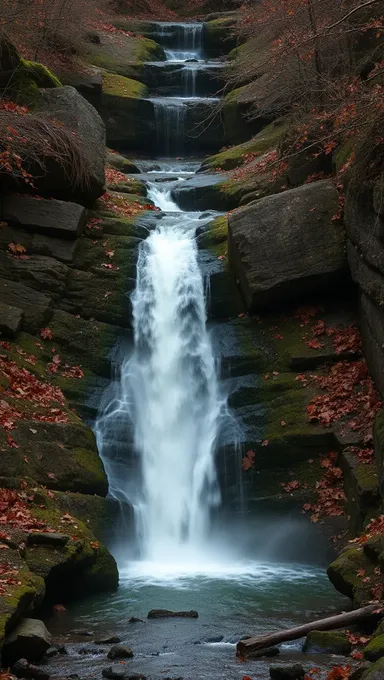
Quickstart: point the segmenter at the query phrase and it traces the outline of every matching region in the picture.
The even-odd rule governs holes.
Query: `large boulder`
[[[27,661],[39,661],[46,651],[51,646],[52,640],[51,635],[42,621],[28,618],[23,620],[11,634],[6,638],[2,652],[2,662],[6,667],[11,664],[20,659],[27,659]]]
[[[230,215],[229,220],[229,258],[238,280],[248,309],[260,308],[284,302],[329,289],[344,282],[347,271],[344,230],[340,223],[332,219],[338,211],[338,194],[331,181],[324,180],[282,193],[266,197]]]
[[[65,200],[73,200],[84,205],[91,205],[104,192],[105,180],[104,166],[105,148],[105,128],[103,122],[94,107],[79,94],[75,88],[68,86],[65,87],[41,90],[37,104],[37,115],[63,125],[72,132],[79,151],[78,158],[80,165],[81,175],[84,179],[75,183],[72,174],[59,163],[54,160],[45,158],[45,172],[42,177],[34,179],[36,189]]]

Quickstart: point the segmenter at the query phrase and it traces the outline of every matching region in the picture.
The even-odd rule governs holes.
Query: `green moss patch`
[[[244,164],[247,154],[256,154],[261,155],[276,147],[287,130],[287,124],[282,120],[271,123],[251,139],[241,144],[226,149],[215,155],[210,157],[203,162],[202,169],[205,170],[219,169],[226,170],[231,170]],[[228,102],[236,94],[231,92],[228,96]]]
[[[144,84],[130,78],[103,71],[103,93],[110,95],[127,98],[141,98],[146,96],[148,92],[147,88]]]
[[[324,653],[344,655],[349,655],[352,646],[346,634],[341,632],[325,631],[312,631],[307,636],[304,646],[303,651],[309,653]]]
[[[375,662],[384,657],[384,634],[375,636],[364,649],[364,658],[371,662]]]

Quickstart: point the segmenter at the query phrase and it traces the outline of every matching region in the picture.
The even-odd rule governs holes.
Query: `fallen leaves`
[[[51,340],[53,339],[53,335],[51,329],[47,328],[42,328],[40,331],[40,337],[45,340]]]
[[[253,450],[249,450],[243,458],[242,461],[242,467],[244,471],[246,471],[254,467],[254,462],[256,454]]]
[[[307,409],[309,422],[318,422],[327,427],[333,424],[337,423],[361,434],[365,441],[370,441],[373,421],[382,405],[375,387],[369,375],[367,366],[364,360],[352,362],[345,361],[337,363],[330,367],[326,375],[311,375],[311,382],[319,386],[325,393],[313,398]]]

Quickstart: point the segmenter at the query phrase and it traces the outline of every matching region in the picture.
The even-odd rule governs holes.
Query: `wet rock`
[[[129,619],[129,623],[139,623],[143,622],[143,619],[138,618],[136,617],[132,617]]]
[[[16,307],[14,307],[0,301],[0,337],[14,338],[17,334],[20,329],[22,321],[23,315],[23,311]]]
[[[25,659],[20,659],[12,666],[11,670],[14,675],[19,678],[24,678],[36,680],[49,680],[50,676],[46,671],[30,663]]]
[[[98,645],[117,644],[121,643],[121,639],[117,636],[111,635],[112,636],[101,637],[103,638],[98,638],[94,640],[94,643]]]
[[[248,658],[254,659],[268,657],[274,657],[279,655],[280,651],[278,647],[272,647],[264,649],[263,649],[256,651],[255,651],[248,655]]]
[[[224,636],[222,635],[219,635],[215,636],[209,637],[205,639],[205,642],[210,643],[218,643],[223,641],[224,640]]]
[[[132,650],[128,647],[121,645],[114,645],[110,650],[108,653],[107,658],[111,660],[122,659],[127,658],[131,658],[134,656]]]
[[[152,610],[148,613],[147,618],[152,619],[176,618],[198,618],[198,612],[194,610],[174,612],[169,610]]]
[[[271,679],[274,680],[303,680],[305,673],[303,666],[300,664],[286,664],[282,665],[270,666],[269,670]]]
[[[346,634],[345,633],[330,631],[312,631],[307,636],[303,649],[304,652],[309,653],[322,653],[348,655],[351,650],[351,645]]]
[[[2,662],[6,667],[11,665],[20,659],[27,660],[28,662],[39,661],[47,650],[51,647],[51,636],[49,632],[42,621],[35,619],[24,619],[12,632],[6,639],[2,651]]]

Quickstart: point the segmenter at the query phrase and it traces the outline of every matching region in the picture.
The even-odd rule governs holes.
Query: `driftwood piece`
[[[336,629],[346,627],[380,613],[380,605],[376,604],[372,604],[359,609],[311,622],[303,625],[288,629],[242,640],[237,643],[237,656],[246,657],[254,651],[274,646],[287,641],[298,639],[305,636],[312,631],[319,630],[323,631]]]

